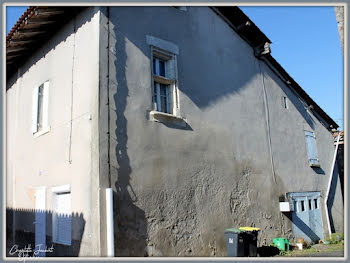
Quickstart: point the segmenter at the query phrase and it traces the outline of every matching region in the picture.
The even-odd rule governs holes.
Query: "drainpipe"
[[[109,7],[107,7],[107,31],[108,29],[107,36],[107,126],[108,124],[107,131],[107,145],[108,173],[108,188],[106,188],[106,228],[107,250],[107,257],[114,257],[114,221],[113,214],[114,216],[113,209],[113,190],[111,187],[111,180],[110,157],[110,108],[109,95],[110,97],[109,90],[109,75],[110,67],[109,69],[110,58],[109,54],[110,50],[110,16],[109,11],[110,13]]]
[[[276,179],[274,163],[272,147],[271,135],[270,130],[270,120],[268,104],[268,100],[267,95],[264,78],[264,74],[261,68],[260,61],[258,61],[258,65],[260,72],[262,81],[263,95],[264,104],[265,112],[265,117],[267,129],[268,144],[270,156],[271,170],[274,183],[276,183]],[[270,47],[270,43],[267,42],[262,45],[259,46],[254,49],[254,53],[257,58],[262,60],[266,62],[266,60],[265,55],[270,54],[271,50]]]
[[[77,32],[76,25],[76,17],[74,18],[73,37],[73,48],[72,65],[72,69],[71,76],[72,80],[71,81],[70,100],[70,118],[69,137],[68,156],[68,163],[71,164],[72,162],[72,139],[73,119],[73,105],[74,85],[74,72],[75,62],[76,42],[76,30]]]
[[[113,192],[112,188],[106,188],[106,222],[107,242],[107,256],[110,257],[114,257],[114,231],[113,212]]]
[[[328,185],[327,192],[324,204],[325,206],[327,220],[327,224],[328,228],[329,236],[331,236],[331,228],[329,215],[327,202],[328,200],[330,190],[331,186],[332,179],[333,177],[333,173],[336,160],[337,152],[339,143],[340,135],[340,131],[337,138],[337,141],[335,150],[333,158],[333,160],[330,172],[329,181]]]

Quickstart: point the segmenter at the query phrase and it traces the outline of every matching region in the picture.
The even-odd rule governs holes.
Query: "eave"
[[[46,42],[65,24],[84,7],[59,7],[30,6],[19,19],[7,36],[6,39],[6,75],[7,79],[15,73],[18,67],[19,67],[37,50]]]

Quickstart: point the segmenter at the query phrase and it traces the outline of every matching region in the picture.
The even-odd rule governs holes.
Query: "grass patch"
[[[322,245],[322,249],[314,248],[316,247],[305,248],[302,250],[296,250],[284,251],[280,251],[280,254],[277,256],[287,257],[302,256],[306,256],[306,257],[311,254],[322,252],[322,253],[336,251],[340,251],[344,250],[344,246],[343,243],[337,243],[335,244],[327,244]]]

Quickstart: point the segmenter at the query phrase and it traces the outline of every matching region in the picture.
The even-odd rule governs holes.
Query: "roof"
[[[66,22],[79,12],[84,7],[65,7],[61,6],[55,7],[32,6],[27,9],[9,33],[6,39],[6,67],[7,77],[8,79],[25,60],[33,53],[41,47],[42,43],[50,39],[59,28],[63,26]],[[235,31],[254,49],[254,53],[258,58],[263,56],[285,80],[286,85],[292,89],[306,102],[310,109],[322,118],[328,125],[327,129],[338,128],[338,126],[333,119],[328,116],[294,80],[271,55],[269,45],[271,42],[261,30],[236,6],[231,6],[227,7],[222,6],[218,7],[211,7],[213,11],[223,18],[234,31]]]
[[[13,74],[19,66],[45,42],[49,39],[70,19],[83,8],[81,7],[60,7],[30,6],[23,14],[6,37],[6,68],[7,78]]]
[[[339,142],[339,144],[344,144],[344,131],[334,131],[333,134],[334,142],[336,143],[338,138],[338,134],[340,133]]]

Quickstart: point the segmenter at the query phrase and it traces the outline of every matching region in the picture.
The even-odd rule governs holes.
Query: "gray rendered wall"
[[[226,256],[224,228],[241,226],[260,226],[259,245],[271,243],[273,237],[282,236],[292,237],[291,223],[288,217],[279,212],[279,197],[287,192],[300,191],[326,191],[333,151],[332,135],[313,116],[308,114],[299,100],[263,63],[255,58],[251,47],[236,34],[228,25],[211,10],[205,7],[189,7],[186,12],[170,7],[110,7],[109,63],[100,64],[101,70],[106,71],[109,64],[110,136],[110,170],[115,196],[115,234],[116,256]],[[151,90],[151,48],[146,42],[146,34],[174,43],[179,47],[178,68],[181,115],[186,118],[187,128],[150,121],[149,114],[152,105]],[[308,166],[304,128],[313,129],[316,134],[321,170],[314,170]],[[273,157],[275,164],[276,183],[273,178],[269,153],[263,87],[263,80],[267,91]],[[282,95],[286,95],[290,101],[288,111],[282,108]],[[342,225],[342,215],[336,215],[337,222]],[[336,210],[340,210],[339,202],[335,199]]]

